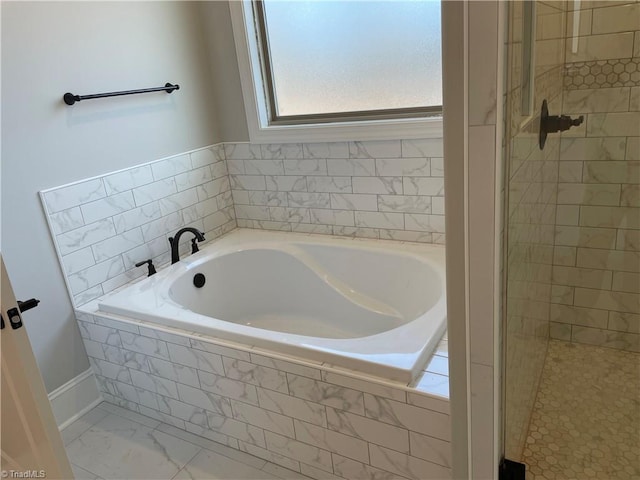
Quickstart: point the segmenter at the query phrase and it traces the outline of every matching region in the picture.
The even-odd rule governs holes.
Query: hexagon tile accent
[[[606,88],[632,86],[640,86],[640,57],[633,58],[617,59],[570,63],[565,66],[564,86],[566,90]]]
[[[623,480],[640,478],[640,354],[605,348],[550,340],[549,346],[531,419],[522,460],[526,465],[526,480]]]

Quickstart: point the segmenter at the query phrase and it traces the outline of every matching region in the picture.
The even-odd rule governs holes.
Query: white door
[[[0,308],[4,325],[0,332],[0,363],[1,369],[0,412],[0,477],[5,478],[45,478],[72,479],[73,475],[64,448],[32,349],[24,327],[12,328],[21,322],[18,306],[1,255],[0,256]]]

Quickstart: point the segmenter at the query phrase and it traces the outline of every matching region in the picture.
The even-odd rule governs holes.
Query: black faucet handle
[[[191,253],[193,254],[198,252],[199,250],[197,243],[197,240],[194,236],[191,241]]]
[[[576,118],[572,119],[571,120],[571,126],[578,126],[582,124],[584,120],[584,116],[582,115]]]
[[[148,264],[148,276],[151,276],[157,273],[154,265],[153,264],[152,259],[149,259],[135,264],[136,267],[144,266],[142,265]]]

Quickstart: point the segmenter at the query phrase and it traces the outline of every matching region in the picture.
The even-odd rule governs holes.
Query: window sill
[[[255,121],[249,130],[250,142],[256,143],[324,142],[349,141],[384,140],[427,138],[442,138],[443,134],[442,117],[431,117],[419,119],[408,119],[377,121],[338,122],[334,123],[267,126],[258,126]]]

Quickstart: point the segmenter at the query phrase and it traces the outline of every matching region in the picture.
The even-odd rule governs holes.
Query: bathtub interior
[[[217,257],[191,268],[175,279],[169,290],[170,298],[192,311],[214,318],[257,328],[323,338],[360,338],[391,330],[413,320],[428,310],[437,300],[439,285],[428,289],[430,273],[424,265],[418,266],[403,258],[395,258],[384,253],[309,245],[296,245],[285,252],[273,249],[258,249],[244,250]],[[198,274],[204,275],[206,282],[200,289],[194,286],[194,277]]]
[[[378,241],[329,240],[318,236],[250,230],[236,230],[169,268],[96,301],[96,308],[102,312],[178,329],[224,341],[229,341],[322,363],[407,384],[415,379],[430,356],[446,328],[446,295],[444,289],[444,248],[439,246],[393,245]],[[196,273],[204,273],[206,281],[202,288],[195,288],[193,281]]]
[[[440,275],[432,265],[424,261],[418,262],[415,257],[398,254],[390,254],[384,251],[349,247],[335,248],[330,246],[310,243],[295,244],[301,250],[318,266],[331,274],[334,280],[341,282],[359,292],[363,292],[366,296],[397,309],[406,321],[410,321],[418,317],[434,306],[444,295]]]

